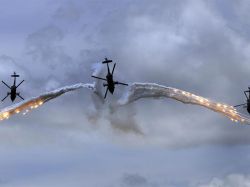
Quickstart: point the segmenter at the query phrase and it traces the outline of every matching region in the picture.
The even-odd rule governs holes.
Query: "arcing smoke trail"
[[[5,109],[0,110],[0,120],[7,119],[14,114],[17,114],[23,111],[23,116],[31,110],[37,108],[46,102],[59,96],[67,92],[76,90],[82,88],[87,88],[93,91],[95,91],[95,89],[94,84],[87,84],[79,83],[77,84],[63,87],[50,92],[47,92],[36,97],[30,98],[9,107],[3,108]]]
[[[142,98],[171,98],[186,104],[192,104],[202,106],[219,113],[231,119],[232,121],[246,123],[250,124],[250,119],[242,114],[238,113],[236,109],[232,106],[223,103],[215,102],[211,100],[193,94],[179,89],[164,86],[152,83],[134,83],[129,86],[128,91],[126,91],[122,97],[117,101],[117,105],[120,106],[126,105],[135,101]],[[87,84],[79,83],[77,84],[60,88],[53,91],[42,94],[39,96],[28,99],[21,102],[17,104],[5,108],[0,111],[0,120],[7,119],[12,115],[20,113],[22,110],[24,115],[32,109],[36,108],[40,106],[44,103],[61,95],[67,92],[76,90],[82,88],[87,88],[91,90],[96,93],[95,83],[93,84]]]
[[[240,121],[238,122],[246,123],[250,124],[250,119],[242,114],[238,113],[235,107],[222,103],[216,102],[215,102],[206,98],[201,97],[185,91],[174,88],[164,86],[152,83],[134,83],[130,85],[128,92],[124,94],[122,98],[118,100],[117,104],[120,105],[124,105],[135,101],[142,98],[164,98],[162,97],[174,99],[181,102],[185,104],[190,104],[199,105],[207,108],[216,112],[220,113],[229,118],[233,121],[236,122]]]

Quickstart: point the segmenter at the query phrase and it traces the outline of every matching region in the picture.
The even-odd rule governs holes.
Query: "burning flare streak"
[[[206,98],[204,98],[182,90],[170,87],[168,87],[152,83],[134,83],[130,85],[128,92],[124,94],[122,98],[118,100],[118,105],[124,105],[135,101],[142,98],[162,98],[164,97],[174,99],[181,102],[185,104],[191,104],[198,105],[202,106],[219,113],[231,119],[232,121],[237,122],[247,123],[250,124],[250,119],[242,114],[238,113],[236,109],[232,106],[223,103],[215,102]]]
[[[128,90],[124,94],[117,102],[117,106],[122,106],[133,102],[139,99],[144,98],[169,98],[174,99],[181,102],[185,104],[191,104],[198,105],[202,106],[219,113],[231,119],[232,121],[246,123],[250,124],[250,119],[242,114],[238,113],[236,109],[232,106],[222,103],[215,102],[206,98],[201,97],[185,91],[178,89],[164,86],[152,83],[134,83],[129,86]],[[45,93],[39,96],[28,99],[16,104],[9,107],[3,108],[5,109],[0,110],[0,120],[7,119],[13,114],[17,114],[21,112],[25,115],[31,110],[37,108],[46,102],[59,96],[67,92],[76,90],[82,88],[87,88],[91,90],[97,94],[96,91],[95,84],[87,84],[79,83],[74,85],[63,87],[50,92]]]
[[[79,83],[77,84],[60,88],[50,92],[47,92],[36,97],[31,98],[23,101],[14,105],[5,108],[0,111],[0,120],[8,119],[11,115],[21,113],[19,112],[23,112],[23,115],[25,115],[31,110],[37,108],[46,102],[59,96],[67,92],[76,90],[82,88],[87,88],[93,91],[95,91],[95,87],[94,84],[87,84]]]

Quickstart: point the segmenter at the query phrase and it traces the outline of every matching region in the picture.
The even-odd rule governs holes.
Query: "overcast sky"
[[[243,92],[249,85],[250,60],[250,2],[246,0],[237,1],[227,0],[196,1],[192,0],[119,0],[95,1],[89,0],[78,1],[52,0],[26,0],[25,2],[17,0],[0,0],[0,79],[12,84],[10,74],[16,71],[26,81],[19,87],[23,97],[28,98],[56,88],[81,82],[92,83],[91,72],[94,64],[102,61],[105,56],[117,62],[116,79],[127,82],[150,82],[178,88],[218,101],[234,105],[244,103],[245,99]],[[105,105],[98,104],[89,90],[79,90],[73,93],[68,93],[48,103],[24,116],[20,115],[13,116],[9,120],[1,122],[0,129],[0,187],[37,186],[142,187],[223,187],[250,186],[250,127],[236,124],[219,114],[197,106],[187,105],[168,99],[144,99],[112,112],[108,104],[123,93],[124,87],[118,87],[114,96],[108,95]],[[8,90],[4,85],[0,85],[0,97],[4,97]],[[0,106],[4,107],[12,104],[8,99]],[[244,109],[240,109],[244,113],[248,114]]]

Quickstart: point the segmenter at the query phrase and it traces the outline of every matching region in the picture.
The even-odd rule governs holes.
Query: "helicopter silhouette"
[[[233,107],[237,107],[244,106],[242,107],[247,108],[248,113],[250,114],[250,88],[249,86],[247,91],[244,91],[244,93],[247,99],[247,102],[243,104],[240,104]],[[248,92],[248,96],[247,94]]]
[[[16,99],[16,95],[17,96],[23,100],[25,99],[19,94],[21,93],[17,92],[17,88],[25,81],[23,79],[17,86],[16,83],[16,78],[20,76],[18,75],[14,72],[14,74],[10,76],[14,78],[14,81],[12,86],[10,86],[6,83],[3,81],[1,82],[10,89],[10,92],[7,92],[7,96],[2,99],[3,102],[9,95],[10,97],[12,102]]]
[[[107,68],[108,72],[106,76],[106,79],[104,78],[99,77],[91,75],[93,76],[91,77],[98,79],[106,81],[107,82],[102,85],[105,87],[107,87],[105,93],[104,99],[106,98],[108,90],[111,94],[113,94],[115,89],[115,85],[120,85],[118,84],[128,86],[128,84],[116,81],[113,80],[113,76],[116,65],[116,64],[115,62],[112,70],[112,72],[110,72],[109,63],[113,63],[111,62],[113,61],[106,58],[105,59],[102,63],[105,64],[107,64]]]

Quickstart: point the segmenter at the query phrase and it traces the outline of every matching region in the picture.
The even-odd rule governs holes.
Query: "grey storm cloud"
[[[103,5],[99,2],[93,2],[85,1],[86,5],[90,5],[92,9],[87,10],[81,3],[73,2],[60,5],[51,16],[68,14],[77,7],[77,12],[82,12],[82,16],[71,21],[86,26],[85,30],[73,26],[74,32],[78,29],[78,41],[73,45],[67,41],[76,37],[65,30],[66,25],[56,21],[33,32],[28,34],[25,46],[25,57],[29,61],[22,67],[27,69],[31,79],[31,85],[37,94],[47,90],[78,82],[92,82],[91,76],[91,64],[98,62],[106,55],[118,63],[117,70],[115,76],[127,82],[154,82],[169,86],[180,88],[211,99],[228,103],[233,105],[243,102],[244,97],[240,92],[248,86],[247,78],[249,67],[247,62],[248,56],[248,45],[243,35],[228,26],[228,16],[217,14],[221,7],[216,3],[189,1],[160,1],[156,3],[148,0],[144,3],[127,1],[119,4],[113,2],[112,6],[95,11]],[[137,103],[134,112],[128,114],[133,120],[129,122],[123,119],[120,126],[115,123],[117,116],[128,116],[121,112],[108,117],[111,127],[124,130],[129,127],[132,131],[144,134],[148,142],[154,142],[163,144],[173,147],[178,146],[206,144],[234,144],[249,143],[248,139],[242,138],[241,133],[248,133],[248,129],[240,126],[235,127],[231,122],[223,119],[218,115],[205,110],[200,110],[191,106],[181,106],[175,102],[161,100],[157,101],[141,101]],[[76,108],[85,108],[84,114],[90,119],[94,119],[93,113],[84,105],[92,106],[91,97],[78,94],[75,98],[71,97],[72,101],[82,100]],[[66,100],[64,110],[70,106]],[[93,19],[91,24],[89,20],[89,16]],[[106,107],[101,108],[108,113]],[[76,51],[69,50],[72,46]],[[116,94],[121,94],[118,88]],[[171,138],[164,135],[169,133]],[[151,105],[150,109],[146,106]]]
[[[239,174],[231,174],[229,175],[228,175],[224,178],[214,178],[207,184],[199,185],[199,187],[234,187],[238,186],[245,187],[249,187],[250,185],[250,177],[249,175]]]
[[[56,19],[64,21],[64,20],[70,22],[78,21],[80,18],[82,14],[82,10],[81,9],[77,7],[77,5],[71,2],[67,2],[67,3],[61,5],[56,11],[53,16]]]
[[[248,79],[250,69],[249,24],[248,20],[250,3],[246,0],[238,1],[210,1],[180,0],[132,1],[128,0],[120,1],[53,1],[39,2],[27,1],[24,6],[16,1],[11,4],[5,0],[0,9],[2,13],[0,19],[4,24],[0,39],[0,73],[1,79],[11,81],[9,76],[15,69],[26,81],[20,89],[25,98],[38,95],[45,91],[80,82],[93,83],[91,66],[95,63],[100,62],[106,56],[118,63],[114,78],[127,82],[150,82],[181,89],[218,101],[233,105],[243,103],[245,98],[242,92],[250,84]],[[195,165],[201,158],[195,157],[195,162],[188,153],[188,149],[197,149],[203,146],[224,146],[233,147],[250,145],[249,127],[235,124],[221,116],[208,110],[193,106],[184,105],[177,102],[165,99],[137,101],[134,105],[115,110],[109,107],[115,99],[120,96],[125,88],[117,88],[114,97],[109,96],[105,105],[87,91],[83,90],[63,96],[43,106],[24,117],[18,115],[7,121],[2,122],[0,134],[2,152],[6,148],[15,147],[24,148],[50,145],[72,147],[76,146],[86,154],[91,149],[85,148],[86,142],[105,142],[140,148],[159,146],[173,150],[183,150],[183,158],[179,159],[181,166],[172,161],[165,164],[165,157],[160,159],[161,165],[169,169],[168,176],[172,176],[172,170],[183,166],[192,159],[193,164],[188,167],[197,169],[189,175],[188,186],[197,179],[212,177],[218,154],[213,153],[207,154],[198,153],[202,157],[215,157],[213,161],[202,167]],[[238,184],[243,186],[248,184],[248,176],[228,176],[216,178],[209,182],[202,182],[203,187],[220,185],[229,186],[233,184]],[[151,179],[142,174],[138,176],[126,176],[122,180],[123,185],[144,184],[151,187]],[[7,177],[9,184],[18,186],[20,178],[16,177],[13,184],[11,178],[15,169],[13,165],[3,177],[4,182]],[[235,168],[237,164],[229,158],[231,164],[222,165],[215,171],[227,173]],[[141,152],[139,156],[133,155],[126,159],[137,158],[133,163],[128,162],[126,166],[130,164],[134,166],[153,151],[145,155]],[[127,167],[119,165],[123,169],[111,168],[110,173],[124,173]],[[112,159],[114,155],[105,155],[103,163],[112,163],[116,161]],[[52,176],[46,175],[36,181],[49,181]],[[92,171],[81,170],[82,175],[74,179],[81,181],[83,175]],[[27,176],[21,179],[25,187],[30,178]],[[174,171],[181,178],[185,178],[185,172]],[[96,165],[103,165],[95,160],[93,165],[86,167],[94,169]],[[3,86],[0,93],[3,97],[8,90]],[[224,161],[228,159],[220,152],[219,159]],[[61,160],[59,152],[52,161]],[[48,154],[44,148],[44,153],[39,153],[38,158]],[[233,156],[240,160],[239,152]],[[52,170],[62,170],[53,165]],[[238,167],[248,166],[246,162]],[[11,104],[8,100],[3,107]],[[63,177],[59,173],[58,182]],[[89,186],[99,186],[93,182]],[[101,151],[95,155],[104,155]],[[146,167],[151,160],[144,163]],[[31,161],[35,158],[27,157]],[[146,171],[154,172],[150,168]],[[158,170],[165,174],[165,170]],[[243,108],[240,112],[246,112]],[[157,162],[152,158],[153,163]],[[71,158],[66,161],[71,162]]]
[[[122,182],[123,182],[122,186],[132,187],[147,186],[148,186],[148,182],[147,179],[137,174],[125,174],[123,177]]]
[[[50,25],[52,26],[45,27],[31,34],[27,38],[27,55],[30,56],[32,61],[29,65],[31,70],[36,72],[36,76],[41,75],[39,76],[47,79],[47,75],[53,76],[53,71],[57,76],[62,77],[60,71],[63,75],[66,71],[71,70],[75,67],[73,62],[72,57],[65,52],[63,47],[60,43],[63,39],[64,35],[61,29],[56,26]]]
[[[183,89],[215,100],[222,101],[232,104],[242,102],[244,96],[240,93],[248,84],[246,79],[249,69],[247,61],[248,57],[247,49],[247,44],[242,35],[229,27],[227,17],[218,14],[219,5],[215,3],[188,1],[159,1],[159,3],[147,1],[143,5],[137,2],[133,3],[126,3],[126,10],[115,3],[110,11],[104,9],[99,12],[90,11],[88,14],[96,14],[98,22],[98,29],[94,30],[97,23],[93,23],[82,35],[90,36],[89,41],[95,41],[98,48],[102,48],[119,63],[119,68],[117,72],[121,74],[120,69],[122,69],[122,76],[129,82],[137,81],[154,82]],[[233,125],[228,121],[224,121],[215,114],[188,106],[188,112],[186,107],[182,107],[175,103],[164,101],[156,103],[150,110],[145,107],[136,114],[136,119],[143,122],[142,129],[149,138],[149,142],[157,139],[157,142],[164,142],[168,145],[188,144],[189,145],[225,143],[235,144],[249,141],[245,139],[241,139],[241,133],[247,133],[246,128],[238,127],[231,127]],[[150,105],[151,101],[145,101],[149,104],[143,104],[139,101],[137,107]],[[165,138],[165,134],[171,134],[172,138]],[[93,3],[92,7],[99,7],[98,3]],[[163,131],[162,138],[158,133]],[[83,17],[82,23],[88,19]],[[151,117],[147,121],[145,115]],[[85,32],[92,31],[92,35]],[[104,19],[99,18],[103,15],[105,15]],[[238,133],[234,134],[236,128]],[[184,139],[188,141],[181,141]]]
[[[127,10],[128,14],[123,15],[124,12],[116,12],[112,22],[108,19],[103,21],[103,27],[99,37],[104,44],[108,47],[120,64],[123,70],[123,74],[128,75],[130,81],[140,81],[155,82],[170,86],[184,89],[215,100],[233,103],[243,102],[244,98],[242,92],[248,85],[247,79],[249,68],[248,62],[249,50],[247,41],[237,32],[228,27],[226,17],[219,16],[215,8],[218,5],[202,1],[198,2],[194,1],[186,1],[172,4],[169,0],[166,4],[162,3],[148,2],[140,6],[135,3],[129,5]],[[140,110],[144,119],[146,114],[154,119],[146,120],[142,119],[144,129],[149,130],[148,124],[161,131],[165,128],[167,134],[172,134],[176,139],[172,145],[177,145],[178,138],[184,144],[190,141],[195,137],[193,143],[202,142],[213,143],[238,142],[241,138],[241,133],[248,132],[245,128],[239,127],[232,127],[230,122],[219,119],[213,114],[203,111],[199,111],[195,108],[190,108],[180,107],[175,103],[167,104],[165,101],[157,104],[153,109],[157,112],[153,113],[146,109]],[[168,137],[162,139],[162,141],[171,141]],[[235,128],[237,129],[239,137],[235,136]],[[244,138],[241,140],[245,143],[249,141]],[[156,126],[155,122],[157,117],[158,122]],[[211,118],[217,118],[216,122]],[[122,13],[123,17],[119,17]],[[164,103],[168,108],[164,107]],[[159,140],[159,134],[157,136]]]

